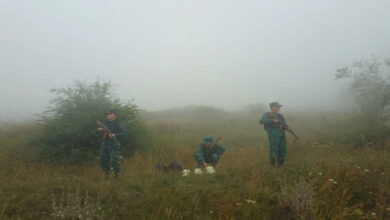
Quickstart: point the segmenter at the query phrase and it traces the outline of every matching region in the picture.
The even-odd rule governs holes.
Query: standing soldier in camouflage
[[[291,132],[291,130],[286,123],[283,115],[279,113],[281,105],[277,102],[273,102],[269,104],[272,111],[264,113],[262,117],[259,122],[259,123],[264,125],[264,129],[267,131],[269,143],[270,150],[269,154],[270,162],[273,166],[277,167],[283,165],[285,160],[286,152],[286,139],[285,130]]]
[[[100,165],[105,173],[105,180],[109,179],[109,174],[111,166],[112,165],[114,172],[114,178],[118,179],[118,175],[120,170],[120,144],[118,138],[123,137],[125,133],[123,127],[120,123],[117,118],[117,110],[108,110],[106,113],[106,117],[107,121],[103,124],[99,126],[97,130],[102,136],[102,141],[100,147]]]

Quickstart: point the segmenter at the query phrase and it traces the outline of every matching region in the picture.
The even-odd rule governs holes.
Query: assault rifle
[[[107,138],[110,133],[113,134],[114,134],[106,125],[101,122],[101,121],[97,120],[96,123],[96,124],[99,128],[103,128],[104,130],[103,139],[107,139]],[[116,136],[113,138],[117,145],[120,146],[120,142],[118,140]]]
[[[268,114],[270,118],[279,120],[279,130],[286,130],[294,136],[294,138],[299,139],[299,138],[294,132],[286,123],[284,118],[281,114],[277,113],[269,112],[269,114]]]
[[[221,137],[217,138],[215,141],[214,139],[214,144],[222,140],[224,137]]]
[[[220,137],[216,140],[214,141],[217,142],[221,141],[224,137]]]
[[[297,139],[299,139],[299,138],[290,127],[288,131],[289,132]]]

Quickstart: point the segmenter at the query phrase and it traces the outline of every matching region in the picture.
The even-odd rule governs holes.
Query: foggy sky
[[[49,89],[68,86],[75,80],[94,81],[99,77],[117,84],[116,92],[122,100],[135,99],[135,103],[144,109],[155,110],[194,104],[214,105],[227,109],[234,109],[247,104],[262,102],[267,103],[276,100],[284,104],[285,110],[305,108],[322,109],[333,109],[344,101],[340,97],[345,91],[345,83],[334,80],[335,70],[375,54],[382,58],[390,58],[390,0],[329,0],[325,1],[305,0],[232,1],[222,0],[142,0],[138,1],[126,0],[105,1],[91,0],[68,0],[64,1],[42,0],[0,0],[0,112],[0,120],[26,118],[45,109],[51,96]]]

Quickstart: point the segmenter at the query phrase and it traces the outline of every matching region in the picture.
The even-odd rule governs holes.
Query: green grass
[[[215,120],[167,120],[155,119],[147,122],[150,132],[150,141],[143,151],[123,160],[120,180],[103,181],[103,176],[97,161],[82,166],[44,163],[35,160],[36,148],[36,137],[40,135],[39,126],[21,126],[0,131],[0,218],[5,219],[76,219],[80,217],[84,219],[255,219],[383,219],[390,218],[390,167],[388,146],[374,146],[359,148],[337,144],[321,135],[327,132],[324,127],[306,124],[299,127],[298,119],[291,122],[303,138],[297,142],[289,137],[286,165],[277,169],[270,167],[268,160],[268,151],[266,137],[262,127],[257,124],[257,118],[230,115],[226,118]],[[183,178],[179,172],[156,172],[153,165],[157,163],[168,163],[172,160],[178,160],[185,168],[193,170],[196,166],[192,155],[204,135],[224,136],[223,143],[228,149],[218,165],[216,175],[191,175]],[[306,130],[311,125],[314,129]]]

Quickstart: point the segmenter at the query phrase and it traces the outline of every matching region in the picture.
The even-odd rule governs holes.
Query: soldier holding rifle
[[[100,133],[102,137],[102,141],[100,147],[100,165],[105,173],[105,180],[109,179],[109,174],[111,166],[112,165],[114,172],[114,178],[118,178],[118,176],[120,169],[120,142],[117,140],[125,134],[123,126],[120,123],[117,118],[118,114],[116,110],[111,109],[106,112],[106,117],[107,121],[104,124],[99,121],[96,122],[98,127],[96,132]]]
[[[283,165],[285,159],[287,147],[285,131],[287,130],[289,132],[296,138],[298,138],[287,124],[282,114],[279,113],[281,105],[277,102],[271,102],[270,107],[271,111],[264,113],[262,117],[259,122],[259,123],[264,125],[264,129],[267,131],[269,143],[270,150],[269,154],[270,162],[273,166],[277,167]]]

